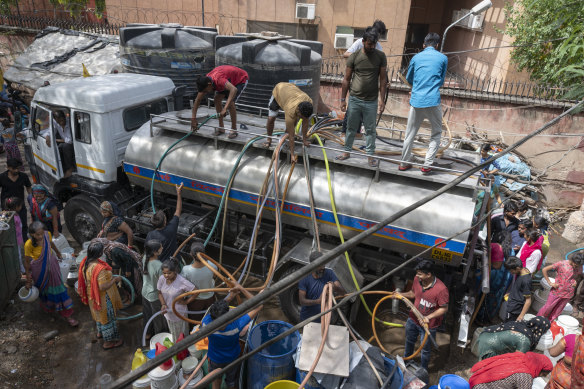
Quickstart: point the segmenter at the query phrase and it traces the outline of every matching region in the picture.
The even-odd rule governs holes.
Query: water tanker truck
[[[77,241],[84,242],[96,236],[101,226],[100,202],[107,199],[117,203],[139,242],[151,228],[150,220],[154,208],[175,211],[175,184],[183,183],[184,204],[177,237],[182,240],[194,233],[208,241],[208,252],[233,271],[250,251],[251,236],[256,226],[256,214],[264,185],[280,188],[278,199],[269,191],[253,249],[254,259],[250,265],[251,275],[261,278],[267,277],[277,226],[281,233],[281,248],[275,275],[276,279],[291,273],[307,262],[317,235],[323,251],[340,243],[339,227],[345,240],[441,187],[479,157],[474,153],[447,149],[442,157],[449,168],[424,177],[415,169],[401,173],[395,164],[382,160],[378,168],[368,167],[366,158],[355,156],[345,161],[332,161],[337,145],[329,141],[323,146],[329,157],[328,172],[322,147],[315,145],[308,147],[293,170],[285,146],[277,158],[278,166],[275,180],[270,181],[269,171],[274,150],[261,147],[262,139],[243,150],[250,139],[264,135],[266,116],[237,115],[243,128],[236,139],[213,135],[218,121],[210,118],[197,132],[190,134],[190,110],[175,111],[174,107],[182,107],[181,92],[168,78],[134,74],[114,74],[69,81],[39,89],[33,98],[30,133],[25,146],[25,154],[35,181],[44,184],[64,205],[64,218],[69,231]],[[451,190],[380,230],[349,253],[355,276],[354,281],[343,256],[330,264],[348,292],[379,277],[428,247],[442,243],[425,256],[435,260],[437,273],[454,293],[453,298],[462,303],[471,268],[481,265],[483,245],[471,225],[475,216],[476,196],[481,188],[476,177],[470,178]],[[47,129],[54,133],[52,115],[61,110],[70,118],[76,167],[72,176],[64,178],[61,158],[53,135],[48,145],[41,133]],[[292,322],[299,319],[298,292],[292,289],[280,295],[282,308]],[[413,276],[412,268],[408,268],[396,274],[387,288],[402,288]],[[378,143],[378,150],[399,152],[400,143]],[[276,204],[282,209],[279,225],[275,223]],[[211,115],[215,110],[200,108],[199,115]],[[284,129],[283,120],[277,120],[276,131]],[[230,192],[224,197],[225,189],[233,175]],[[336,207],[331,206],[330,186]],[[446,238],[454,235],[451,241],[440,243]]]

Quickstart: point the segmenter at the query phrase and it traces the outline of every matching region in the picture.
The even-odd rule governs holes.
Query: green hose
[[[154,214],[156,212],[154,202],[154,196],[153,196],[155,177],[156,179],[156,174],[159,169],[161,164],[168,154],[173,147],[194,133],[196,131],[190,131],[184,136],[172,144],[164,153],[159,160],[157,164],[154,172],[152,178],[150,191],[151,197],[151,205]],[[208,121],[211,119],[217,118],[219,114],[214,114],[206,118],[198,125],[197,130]]]
[[[131,293],[131,300],[129,304],[125,305],[122,309],[126,308],[133,304],[135,300],[135,292],[134,288],[132,284],[126,277],[122,276],[120,276],[125,283],[130,287]],[[127,317],[117,317],[116,319],[119,321],[131,320],[139,318],[143,316],[143,312]]]
[[[321,147],[323,153],[327,176],[328,185],[332,211],[333,211],[334,218],[341,242],[341,244],[345,242],[344,238],[338,217],[336,209],[332,187],[329,164],[328,161],[326,151],[320,138],[317,134],[314,134],[318,142]],[[357,290],[360,290],[349,256],[348,252],[345,250],[345,256],[351,276]],[[395,327],[403,327],[403,325],[389,322],[383,321],[375,317],[375,320],[384,324],[388,326]],[[362,294],[361,293],[360,298],[366,310],[370,316],[374,316],[372,312],[368,306]]]

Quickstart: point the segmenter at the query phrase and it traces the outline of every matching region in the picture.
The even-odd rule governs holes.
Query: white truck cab
[[[150,114],[159,114],[174,110],[175,99],[182,99],[180,92],[169,78],[129,73],[121,73],[77,79],[41,88],[35,93],[31,106],[30,134],[25,144],[25,153],[34,181],[43,184],[60,200],[67,203],[65,210],[65,219],[78,216],[68,208],[82,208],[84,201],[98,202],[103,198],[115,198],[114,194],[124,187],[125,176],[120,168],[128,142],[136,130],[150,119]],[[61,150],[64,140],[60,133],[65,133],[68,143],[72,146],[74,161],[68,160],[69,165],[73,167],[73,174],[66,178],[62,159],[68,155]],[[67,124],[60,127],[55,118],[64,115]],[[95,231],[86,231],[85,235],[89,236]],[[70,207],[69,201],[77,197]]]

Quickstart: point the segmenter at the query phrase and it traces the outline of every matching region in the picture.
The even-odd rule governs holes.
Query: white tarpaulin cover
[[[4,78],[8,81],[17,83],[32,90],[36,90],[42,86],[44,82],[48,81],[53,84],[83,76],[83,63],[87,69],[90,75],[101,75],[110,73],[115,69],[121,71],[121,66],[119,56],[119,37],[110,35],[90,34],[76,31],[62,30],[50,27],[42,31],[31,45],[15,60],[13,65],[4,74]]]

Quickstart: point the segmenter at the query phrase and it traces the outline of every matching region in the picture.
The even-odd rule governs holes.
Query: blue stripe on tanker
[[[429,247],[434,245],[443,238],[432,235],[388,225],[375,234],[382,237],[400,240]],[[158,180],[171,184],[178,184],[182,182],[184,187],[218,196],[222,196],[226,187],[179,176],[160,171],[156,173]],[[377,222],[338,213],[339,222],[344,227],[362,231],[376,224]],[[155,170],[134,165],[124,162],[124,171],[128,174],[151,180]],[[255,206],[259,199],[258,195],[237,190],[232,188],[228,198]],[[291,214],[304,217],[310,217],[310,207],[286,201],[284,205],[284,210]],[[466,246],[463,242],[451,240],[439,247],[443,250],[447,250],[462,255]],[[326,210],[316,209],[317,220],[334,224],[335,222],[333,212]],[[275,205],[275,200],[270,198],[266,201],[266,207],[273,210]]]

